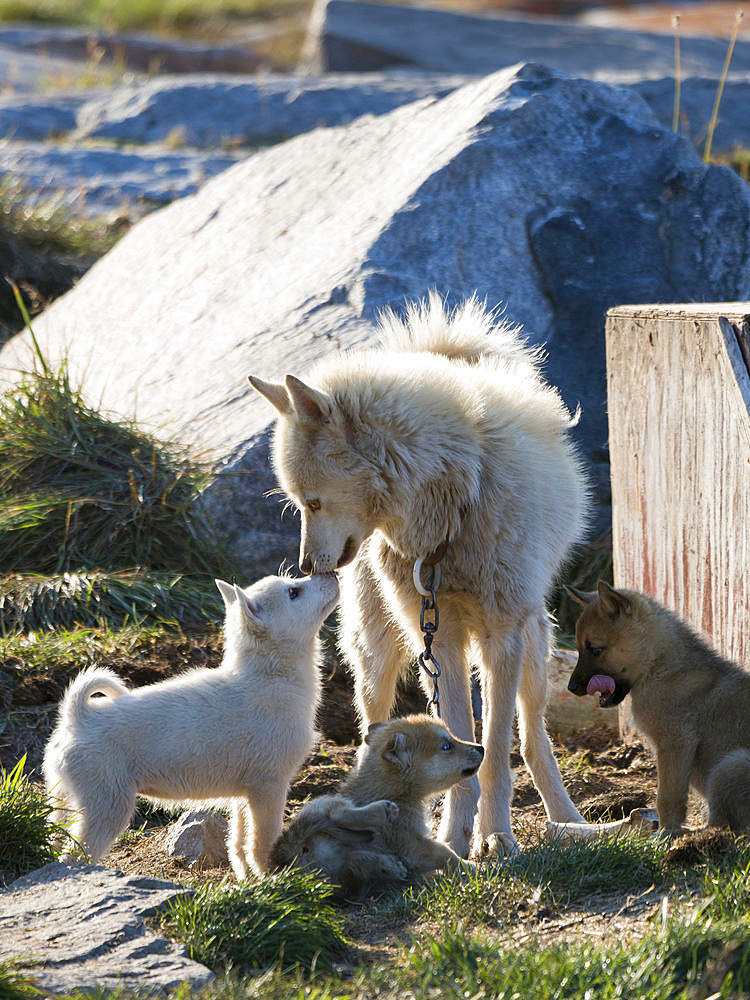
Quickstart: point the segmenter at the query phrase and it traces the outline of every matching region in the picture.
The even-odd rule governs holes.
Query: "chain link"
[[[439,612],[435,593],[440,581],[440,564],[433,565],[432,586],[425,588],[421,581],[422,559],[415,562],[414,573],[415,586],[422,596],[420,618],[420,628],[423,634],[425,649],[418,655],[418,661],[420,666],[430,678],[432,682],[432,696],[428,701],[426,708],[428,713],[433,706],[437,718],[441,718],[440,707],[439,680],[441,673],[441,667],[431,651],[432,643],[439,624]]]

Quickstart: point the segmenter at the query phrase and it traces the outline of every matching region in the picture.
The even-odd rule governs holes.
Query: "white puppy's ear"
[[[614,617],[620,614],[629,612],[630,608],[630,601],[626,595],[616,590],[603,580],[599,580],[597,585],[598,595],[604,611],[609,615]]]
[[[382,756],[387,760],[396,765],[403,770],[409,762],[411,756],[405,735],[397,731],[383,749]]]
[[[215,579],[215,583],[221,594],[227,609],[236,601],[236,596],[234,586],[220,579]]]
[[[285,386],[280,384],[268,382],[253,375],[249,375],[248,379],[252,386],[260,393],[283,415],[291,414],[292,408],[291,400]]]
[[[309,423],[322,423],[329,421],[332,411],[332,405],[323,393],[307,385],[293,375],[287,375],[285,379],[286,387],[296,413],[299,418]]]
[[[259,615],[260,611],[260,607],[257,603],[252,601],[242,589],[236,585],[234,585],[235,598],[239,603],[240,608],[246,621],[251,627],[253,631],[264,630],[264,625]]]
[[[595,600],[597,596],[597,592],[584,592],[570,586],[564,584],[564,588],[567,594],[575,601],[582,606],[585,606]]]

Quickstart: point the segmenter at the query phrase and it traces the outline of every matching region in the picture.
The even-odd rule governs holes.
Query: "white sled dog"
[[[522,752],[552,821],[582,821],[564,789],[544,724],[551,625],[545,602],[554,577],[583,528],[588,491],[568,432],[573,422],[557,391],[543,382],[539,355],[520,340],[519,331],[498,320],[473,298],[451,313],[436,294],[426,302],[410,305],[403,320],[388,311],[381,320],[382,347],[325,358],[309,375],[310,386],[291,375],[280,385],[251,376],[250,382],[279,412],[272,453],[280,485],[301,512],[300,566],[303,572],[342,571],[342,645],[355,674],[356,700],[363,733],[390,715],[398,676],[423,647],[419,625],[420,599],[413,582],[414,560],[440,561],[439,626],[432,650],[443,671],[440,680],[442,719],[459,740],[474,742],[469,666],[480,667],[484,711],[483,734],[485,758],[478,776],[453,787],[447,796],[438,836],[461,856],[484,850],[511,851],[517,847],[509,822],[512,785],[509,759],[516,696]]]
[[[316,740],[315,718],[321,695],[319,627],[338,599],[338,584],[333,574],[303,579],[269,576],[245,590],[217,579],[226,606],[224,658],[219,668],[199,668],[162,682],[131,690],[109,669],[91,668],[81,673],[69,686],[61,704],[58,722],[46,749],[43,768],[48,794],[56,806],[52,821],[71,823],[67,831],[83,852],[97,860],[104,856],[131,819],[138,794],[169,803],[202,802],[231,807],[228,853],[236,878],[267,870],[271,847],[280,834],[289,784]],[[79,856],[72,848],[66,859]]]

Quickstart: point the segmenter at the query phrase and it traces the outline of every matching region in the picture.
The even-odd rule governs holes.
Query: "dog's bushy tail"
[[[529,347],[520,336],[521,328],[510,324],[495,310],[489,310],[475,295],[452,310],[435,290],[425,299],[409,303],[402,316],[387,308],[381,314],[378,327],[383,346],[391,350],[406,352],[428,352],[475,364],[486,358],[499,357],[508,362],[538,368],[543,360],[543,352]]]
[[[114,672],[108,669],[99,667],[93,667],[84,671],[74,679],[68,688],[61,704],[60,715],[67,723],[75,725],[81,722],[89,706],[89,701],[93,694],[101,694],[111,697],[118,697],[123,694],[128,693],[129,689]]]

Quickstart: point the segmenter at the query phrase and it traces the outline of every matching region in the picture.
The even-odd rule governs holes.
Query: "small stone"
[[[216,812],[200,810],[188,812],[181,815],[169,829],[164,840],[165,851],[171,856],[183,859],[192,865],[200,864],[209,867],[222,867],[228,864],[228,857],[226,842],[228,825],[225,817]]]

